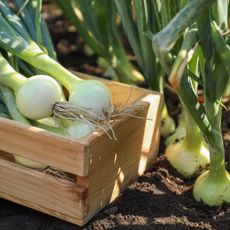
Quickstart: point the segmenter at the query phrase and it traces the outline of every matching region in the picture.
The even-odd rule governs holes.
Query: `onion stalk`
[[[113,77],[113,80],[118,80],[125,83],[131,84],[135,84],[142,83],[144,80],[143,76],[139,73],[140,74],[135,74],[134,68],[130,61],[121,41],[121,36],[119,31],[117,27],[117,13],[116,8],[112,0],[102,0],[98,1],[90,0],[77,0],[69,1],[65,2],[60,0],[57,1],[59,5],[83,38],[85,43],[100,57],[105,59],[109,64],[112,68],[116,74],[111,76]]]
[[[123,27],[131,47],[134,53],[137,60],[138,65],[144,75],[149,88],[156,91],[163,93],[164,87],[164,73],[158,58],[154,53],[152,49],[152,44],[151,39],[149,39],[147,35],[147,31],[151,31],[152,33],[156,33],[160,31],[170,20],[183,5],[180,0],[175,3],[170,3],[170,1],[149,1],[145,0],[139,1],[133,1],[115,0],[116,5],[122,21]],[[161,124],[160,131],[161,136],[166,137],[170,135],[175,129],[175,122],[168,112],[166,103],[164,102],[161,120]]]

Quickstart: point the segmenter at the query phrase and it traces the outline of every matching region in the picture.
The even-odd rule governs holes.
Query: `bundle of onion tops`
[[[112,97],[110,91],[106,85],[96,80],[83,80],[76,76],[58,63],[53,47],[47,27],[41,14],[41,8],[42,2],[38,0],[25,1],[21,0],[8,1],[4,0],[0,2],[0,23],[1,27],[0,36],[0,115],[30,125],[34,125],[56,133],[79,139],[84,137],[95,130],[95,128],[101,128],[106,131],[110,127],[110,118],[113,112]],[[45,165],[17,156],[15,156],[15,160],[20,163],[29,167],[38,168],[45,168]],[[63,92],[63,87],[69,92],[67,100]],[[114,136],[107,134],[112,138]]]

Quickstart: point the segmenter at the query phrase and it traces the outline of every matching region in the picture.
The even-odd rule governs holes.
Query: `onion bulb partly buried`
[[[184,111],[186,131],[185,133],[185,137],[177,142],[172,143],[167,146],[165,153],[166,157],[169,162],[179,173],[188,178],[201,173],[202,171],[206,169],[210,162],[209,151],[207,145],[204,141],[202,133],[192,118],[190,114],[186,111]]]
[[[187,139],[183,139],[175,143],[170,144],[166,149],[166,150],[165,154],[167,159],[174,168],[181,174],[185,177],[188,178],[194,175],[200,174],[204,169],[206,169],[209,164],[210,160],[209,159],[209,151],[205,144],[201,141],[198,145],[197,142],[193,147],[190,142],[189,144]],[[189,141],[193,142],[192,140]]]
[[[194,185],[193,190],[193,194],[196,200],[198,201],[202,201],[208,205],[211,206],[217,206],[221,205],[226,202],[229,203],[230,201],[230,176],[228,172],[224,170],[220,175],[216,176],[212,175],[210,171],[207,171],[200,175],[197,179]]]

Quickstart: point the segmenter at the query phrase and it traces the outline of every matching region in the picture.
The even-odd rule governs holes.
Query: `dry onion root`
[[[58,102],[53,105],[53,117],[60,122],[61,124],[63,120],[66,120],[71,122],[80,121],[86,124],[92,131],[96,128],[102,129],[108,136],[111,140],[113,139],[117,140],[117,139],[113,130],[113,129],[110,124],[111,120],[110,119],[113,109],[112,108],[114,107],[111,107],[111,111],[105,112],[103,110],[103,116],[98,116],[94,113],[90,111],[90,107],[89,109],[85,109],[81,107],[71,103],[64,101],[60,102]],[[111,136],[107,130],[107,128],[109,128],[112,134]]]
[[[117,105],[109,107],[111,108],[107,112],[103,111],[103,116],[98,116],[94,113],[90,111],[90,108],[86,109],[76,105],[70,103],[65,101],[58,102],[53,105],[53,116],[56,121],[61,125],[67,121],[68,125],[67,126],[71,127],[71,123],[76,123],[74,122],[79,121],[87,125],[89,130],[94,131],[94,129],[98,128],[105,132],[111,140],[117,140],[115,133],[111,124],[113,122],[120,117],[125,116],[133,117],[138,119],[142,119],[146,120],[146,117],[139,116],[132,114],[135,109],[136,108],[141,106],[138,100],[132,103],[128,106],[123,106]]]

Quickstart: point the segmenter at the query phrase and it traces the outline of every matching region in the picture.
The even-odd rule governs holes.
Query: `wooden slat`
[[[0,159],[0,197],[7,199],[12,201],[48,214],[54,216],[61,218],[74,223],[81,224],[83,219],[86,215],[86,211],[87,188],[79,184],[54,177],[35,170],[25,168],[21,166],[16,165],[13,163]]]
[[[80,142],[59,136],[38,128],[29,126],[13,121],[4,118],[0,118],[0,150],[25,157],[29,159],[49,165],[60,169],[67,172],[75,174],[85,176],[88,170],[85,166],[85,162],[89,159],[85,151],[85,145]]]

